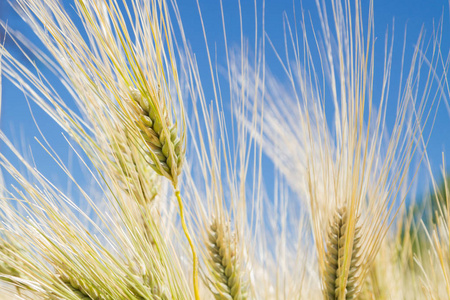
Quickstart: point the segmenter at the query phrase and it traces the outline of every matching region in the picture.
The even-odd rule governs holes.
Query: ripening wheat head
[[[405,196],[401,192],[403,187],[408,185],[408,173],[422,133],[422,117],[425,113],[425,105],[428,95],[428,84],[425,84],[425,90],[419,92],[419,74],[424,63],[422,57],[422,43],[419,37],[398,101],[394,124],[390,130],[385,124],[387,101],[389,97],[388,86],[392,53],[387,51],[384,63],[384,74],[381,86],[381,98],[376,101],[373,97],[375,87],[374,78],[375,59],[373,54],[374,38],[372,33],[373,19],[370,7],[367,27],[363,28],[361,8],[356,1],[354,17],[347,13],[345,7],[350,5],[349,1],[342,4],[336,1],[331,4],[335,12],[333,25],[337,28],[335,37],[337,42],[337,68],[330,60],[327,66],[331,79],[331,97],[335,108],[334,132],[330,135],[325,135],[330,127],[325,121],[317,126],[309,120],[321,120],[323,113],[314,112],[312,117],[307,109],[302,124],[307,134],[303,143],[307,145],[307,179],[309,190],[309,197],[325,297],[340,299],[352,299],[357,297],[367,272],[400,204],[402,204]],[[331,40],[324,39],[327,51],[332,53]],[[330,26],[325,22],[323,32],[329,32]],[[318,99],[319,109],[323,107],[322,100]],[[308,94],[315,94],[312,89]],[[435,61],[433,56],[431,62]],[[307,95],[303,94],[305,100]]]
[[[269,103],[264,112],[264,143],[281,146],[266,149],[294,189],[307,200],[311,216],[322,284],[324,299],[354,299],[359,295],[365,277],[398,208],[405,198],[403,191],[409,189],[410,166],[421,142],[423,126],[427,119],[427,99],[435,100],[436,96],[432,93],[430,79],[438,57],[434,53],[438,43],[434,40],[426,46],[420,36],[414,48],[414,52],[410,61],[401,63],[407,66],[405,74],[400,74],[401,87],[395,112],[388,108],[390,71],[392,62],[392,41],[386,38],[384,61],[380,61],[374,50],[375,44],[372,4],[368,8],[368,22],[364,21],[360,1],[330,1],[331,10],[322,2],[317,1],[321,27],[308,30],[305,19],[301,22],[301,32],[297,33],[287,24],[287,39],[292,38],[285,53],[292,53],[294,59],[283,64],[292,91],[283,94],[283,86],[273,79],[265,88]],[[383,74],[381,82],[375,79],[375,66],[383,66]],[[429,72],[425,83],[420,82],[420,72]],[[290,99],[295,99],[284,106],[277,104],[280,99]],[[395,116],[391,126],[386,125],[386,119]],[[432,51],[431,58],[423,59],[428,49]],[[333,121],[328,117],[332,111]],[[429,71],[421,70],[429,66]]]

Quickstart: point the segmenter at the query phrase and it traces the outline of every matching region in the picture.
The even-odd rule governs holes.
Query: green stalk
[[[199,290],[198,277],[198,258],[191,238],[186,225],[184,215],[183,205],[179,190],[175,187],[175,195],[176,195],[179,207],[180,218],[181,220],[183,230],[191,248],[192,253],[193,257],[193,283],[195,299],[200,300]]]

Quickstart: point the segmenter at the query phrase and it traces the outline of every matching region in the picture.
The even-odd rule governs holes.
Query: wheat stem
[[[199,293],[198,274],[198,258],[196,253],[195,248],[189,233],[185,222],[183,205],[179,190],[175,187],[174,187],[179,207],[179,210],[182,227],[185,235],[190,245],[193,257],[193,283],[195,299],[198,300],[200,299]]]

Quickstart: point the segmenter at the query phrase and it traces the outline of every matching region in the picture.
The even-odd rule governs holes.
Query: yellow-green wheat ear
[[[10,283],[16,286],[16,291],[19,295],[21,294],[20,290],[24,288],[25,289],[29,288],[26,285],[15,279],[25,279],[25,277],[17,267],[12,265],[10,262],[17,263],[17,260],[11,253],[19,251],[23,251],[23,250],[13,246],[13,245],[3,240],[0,244],[0,279],[5,282]]]
[[[144,159],[141,154],[142,144],[138,147],[131,141],[130,142],[131,136],[126,132],[122,136],[118,135],[111,143],[111,148],[114,153],[112,154],[115,163],[113,167],[115,178],[119,183],[122,190],[131,195],[137,200],[140,205],[152,204],[157,196],[160,186],[160,175],[154,171]],[[140,181],[145,181],[145,183]]]
[[[18,251],[15,248],[4,242],[0,242],[0,254],[1,252],[0,261],[0,275],[12,276],[16,277],[20,277],[20,271],[16,268],[12,266],[8,263],[6,258],[11,259],[10,251]],[[13,282],[12,280],[8,280],[7,278],[2,278],[2,280],[6,281]]]
[[[138,281],[142,283],[146,290],[146,294],[152,296],[151,300],[152,299],[163,300],[175,299],[171,295],[169,289],[164,286],[163,284],[159,284],[155,278],[152,274],[152,272],[148,272],[141,277],[139,277],[134,275],[134,280]],[[130,289],[136,297],[137,299],[142,300],[148,299],[139,291],[134,287],[130,284]]]
[[[79,276],[75,276],[69,272],[66,272],[61,269],[57,270],[57,277],[77,296],[81,299],[87,299],[100,300],[109,299],[104,297],[98,289],[91,284],[93,283],[88,282]],[[52,298],[50,294],[50,299],[57,299],[57,297]]]
[[[139,90],[135,89],[131,89],[131,97],[138,106],[138,117],[137,124],[148,147],[147,153],[151,167],[160,175],[166,177],[173,182],[174,187],[178,185],[178,177],[181,172],[185,154],[184,141],[184,136],[179,137],[177,124],[171,124],[166,111],[158,105],[160,99],[150,99],[151,95],[143,96]]]
[[[247,299],[247,288],[246,283],[244,280],[238,256],[236,252],[236,243],[230,232],[219,222],[218,223],[215,219],[210,226],[208,233],[208,247],[210,259],[212,278],[211,277],[212,285],[215,290],[212,291],[216,300],[228,300]]]
[[[361,289],[361,279],[360,281],[361,272],[361,226],[355,226],[355,230],[349,271],[347,277],[345,291],[345,295],[340,295],[341,288],[340,285],[342,281],[340,276],[345,276],[344,271],[344,261],[346,237],[346,232],[348,224],[348,214],[345,207],[339,207],[336,211],[330,222],[326,247],[326,252],[325,279],[326,299],[330,300],[339,299],[356,299]]]
[[[159,91],[157,95],[151,94],[144,95],[137,89],[131,88],[131,97],[135,103],[134,107],[138,115],[137,124],[148,148],[147,154],[149,159],[148,161],[150,165],[159,175],[164,176],[170,180],[173,186],[179,207],[180,219],[182,227],[191,249],[193,257],[193,283],[195,299],[200,299],[199,293],[198,270],[198,258],[196,253],[194,244],[190,235],[185,221],[183,204],[178,185],[178,177],[181,173],[185,152],[185,135],[183,130],[178,137],[178,128],[176,123],[172,124],[165,104]]]

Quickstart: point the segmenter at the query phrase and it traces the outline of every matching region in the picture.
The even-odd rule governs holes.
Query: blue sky
[[[410,52],[423,25],[429,39],[433,30],[433,24],[436,24],[444,12],[444,30],[443,43],[443,50],[446,54],[450,49],[450,26],[449,5],[447,1],[414,0],[406,1],[379,0],[374,2],[375,28],[376,43],[379,59],[383,60],[384,40],[386,30],[391,28],[395,18],[395,35],[393,77],[398,73],[405,27],[407,24],[408,32],[406,45]],[[61,180],[59,174],[51,160],[40,148],[34,140],[34,136],[39,136],[39,132],[36,128],[29,112],[28,104],[22,95],[4,79],[2,108],[0,123],[1,129],[17,144],[24,146],[30,144],[37,164],[45,167],[44,171],[50,179]],[[205,48],[196,1],[192,0],[179,1],[179,6],[186,34],[198,58],[200,71],[205,78],[209,78],[209,66],[205,57]],[[429,144],[428,150],[434,170],[438,171],[441,164],[441,152],[447,153],[447,167],[450,167],[450,116],[443,103],[436,117],[436,125]],[[277,47],[279,51],[283,51],[283,12],[292,22],[293,18],[292,8],[293,4],[292,0],[265,1],[265,28],[268,36]],[[224,64],[223,53],[223,39],[220,7],[217,1],[202,0],[200,4],[206,28],[209,45],[213,50],[215,45],[218,50],[218,62]],[[71,154],[59,128],[33,104],[31,104],[32,111],[41,129],[64,161],[68,161]],[[238,45],[240,40],[239,10],[237,0],[230,1],[224,0],[224,7],[229,45]],[[241,1],[244,33],[253,46],[254,30],[254,6],[253,1]],[[20,20],[7,5],[4,0],[0,0],[0,19],[8,21],[8,26],[22,32],[28,36],[32,37],[32,33]],[[281,70],[275,58],[271,49],[267,47],[267,62],[275,75]],[[310,12],[314,23],[317,19],[317,10],[314,1],[303,1],[303,8]],[[294,1],[298,14],[301,1]],[[261,1],[257,1],[257,5],[260,17]],[[205,93],[211,93],[209,87],[205,85]],[[396,90],[394,79],[392,85],[392,90]],[[395,103],[391,103],[391,107],[395,107]],[[13,44],[7,43],[8,48]],[[5,151],[4,146],[0,151]],[[363,3],[363,12],[365,7]]]

